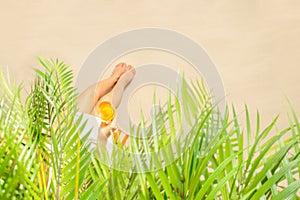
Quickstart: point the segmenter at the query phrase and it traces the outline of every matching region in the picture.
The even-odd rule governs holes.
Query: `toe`
[[[118,63],[115,68],[123,68],[126,63],[122,62],[120,63]]]
[[[122,63],[122,67],[125,68],[126,68],[127,64],[126,63]]]
[[[122,66],[127,64],[125,62],[121,62],[116,65],[118,66]]]
[[[112,74],[112,76],[116,76],[114,77],[119,78],[122,74],[126,72],[127,68],[127,64],[123,62],[120,63],[116,65],[114,70]]]
[[[134,68],[133,67],[132,65],[128,65],[127,68],[128,72],[129,71]]]
[[[128,71],[132,71],[133,74],[135,74],[135,69],[132,65],[128,65],[127,67]]]

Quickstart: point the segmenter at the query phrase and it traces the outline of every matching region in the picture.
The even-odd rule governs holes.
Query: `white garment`
[[[87,121],[86,125],[81,133],[81,137],[84,137],[91,129],[91,132],[87,140],[87,142],[90,142],[91,144],[90,148],[88,149],[91,151],[97,146],[98,140],[98,136],[99,128],[101,124],[102,121],[101,118],[97,117],[93,115],[87,114],[88,113],[77,112],[75,118],[76,119],[77,119],[81,116],[79,115],[83,115],[81,122],[82,125],[85,121]],[[107,143],[106,147],[109,153],[112,149],[112,137],[109,137]]]

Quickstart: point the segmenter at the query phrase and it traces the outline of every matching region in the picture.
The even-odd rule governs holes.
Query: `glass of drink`
[[[106,101],[99,103],[98,112],[99,113],[101,120],[102,118],[101,126],[104,127],[111,123],[114,119],[116,115],[116,111],[115,109],[110,102]],[[121,130],[117,129],[114,132],[113,130],[114,143],[117,144],[119,139],[120,133],[121,135]],[[128,136],[126,133],[125,135],[121,142],[121,146],[123,146],[126,142],[128,138]]]

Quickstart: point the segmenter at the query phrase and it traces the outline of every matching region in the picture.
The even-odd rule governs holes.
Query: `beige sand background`
[[[300,88],[299,84],[300,64],[300,1],[296,0],[281,1],[275,0],[260,1],[256,0],[242,1],[238,0],[222,1],[188,1],[166,0],[159,1],[137,0],[90,0],[82,1],[74,0],[62,1],[28,0],[21,1],[11,0],[7,1],[1,0],[0,7],[0,68],[8,68],[12,76],[19,82],[25,81],[25,88],[29,87],[27,81],[33,78],[32,67],[37,67],[36,56],[57,57],[71,65],[76,75],[87,56],[98,44],[115,35],[128,30],[145,27],[159,27],[178,31],[192,38],[204,48],[216,65],[223,79],[224,85],[228,95],[228,103],[234,103],[239,112],[243,112],[243,104],[247,103],[254,117],[256,108],[261,111],[263,124],[267,123],[277,114],[281,114],[280,126],[288,125],[285,116],[287,110],[286,95],[292,101],[297,112],[300,112]],[[165,63],[178,67],[181,62],[169,55],[163,55],[157,52],[149,52],[145,51],[127,57],[127,61],[136,66],[145,62]],[[186,72],[190,69],[186,66]]]

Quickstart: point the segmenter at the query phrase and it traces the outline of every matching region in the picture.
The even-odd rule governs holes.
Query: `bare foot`
[[[132,71],[133,75],[134,74],[136,73],[135,69],[132,65],[128,65],[127,68],[126,73],[128,71]]]
[[[134,77],[136,73],[135,69],[132,65],[128,65],[126,68],[126,72],[121,76],[118,82],[118,84],[123,84],[123,87],[126,87],[131,81]]]
[[[132,65],[128,65],[125,69],[126,70],[125,73],[123,73],[116,83],[113,89],[108,93],[102,97],[100,99],[95,106],[93,110],[93,114],[96,115],[98,115],[98,108],[100,103],[104,101],[106,101],[111,102],[114,107],[118,107],[118,106],[120,103],[123,93],[123,92],[127,85],[131,82],[134,77],[136,73],[136,72],[133,66]]]
[[[119,63],[119,65],[118,63],[112,73],[111,77],[117,81],[127,70],[128,67],[126,63]]]
[[[114,107],[118,107],[119,103],[120,104],[124,90],[129,83],[131,82],[134,77],[136,72],[134,68],[130,65],[128,65],[127,68],[126,72],[120,77],[117,83],[112,91],[109,96],[108,100],[111,102]]]

